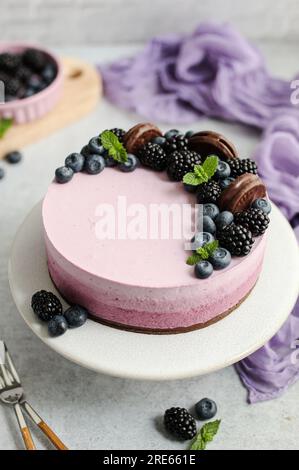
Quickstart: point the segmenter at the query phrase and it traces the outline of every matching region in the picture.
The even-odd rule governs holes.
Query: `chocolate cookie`
[[[154,124],[148,123],[140,123],[131,128],[125,135],[123,139],[124,145],[127,151],[130,153],[136,154],[140,148],[150,141],[155,137],[162,136],[162,132]]]
[[[217,155],[220,159],[225,160],[233,159],[237,158],[237,151],[234,145],[226,138],[222,135],[213,131],[202,131],[194,134],[192,136],[189,140],[189,148],[197,152],[204,158],[212,154]]]
[[[256,175],[248,173],[245,173],[234,180],[222,193],[219,199],[218,203],[221,210],[227,210],[233,213],[241,212],[249,208],[254,201],[259,198],[264,198],[266,195],[266,190],[265,186],[260,178]]]

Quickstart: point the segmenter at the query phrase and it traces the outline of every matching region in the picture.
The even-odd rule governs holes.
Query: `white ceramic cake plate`
[[[235,363],[261,347],[275,334],[291,312],[299,292],[299,255],[296,239],[288,223],[279,210],[274,206],[272,211],[268,242],[264,265],[259,281],[250,295],[236,310],[219,322],[206,328],[183,334],[167,335],[152,335],[129,332],[102,325],[90,320],[81,328],[69,331],[59,338],[49,338],[46,327],[33,315],[30,304],[32,294],[41,289],[56,291],[48,274],[41,222],[41,205],[39,204],[30,213],[20,228],[14,241],[9,266],[9,279],[13,298],[20,313],[33,332],[51,348],[66,358],[76,363],[99,372],[127,378],[155,380],[179,379],[209,373]]]

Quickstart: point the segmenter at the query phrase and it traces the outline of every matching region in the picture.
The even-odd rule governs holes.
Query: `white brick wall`
[[[143,41],[157,34],[176,31],[189,31],[202,20],[232,21],[240,31],[255,39],[299,39],[299,0],[293,0],[178,0],[27,0],[1,0],[0,7],[0,40],[21,40],[36,41],[51,45],[91,45],[109,43],[136,42]]]

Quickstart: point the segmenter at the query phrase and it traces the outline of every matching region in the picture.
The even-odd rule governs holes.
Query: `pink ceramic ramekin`
[[[12,118],[15,124],[23,124],[40,118],[50,111],[57,103],[62,93],[63,83],[63,74],[61,62],[57,57],[47,50],[36,45],[24,43],[18,43],[0,42],[0,53],[5,52],[21,52],[28,48],[32,48],[37,49],[45,53],[54,64],[55,62],[57,69],[57,75],[53,82],[45,89],[30,97],[22,99],[17,99],[0,105],[0,118]]]

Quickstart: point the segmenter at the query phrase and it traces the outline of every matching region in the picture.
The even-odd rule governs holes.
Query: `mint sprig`
[[[218,240],[214,240],[214,241],[207,243],[203,246],[195,250],[197,251],[187,258],[186,263],[191,266],[196,264],[201,261],[209,259],[209,258],[219,246],[219,244]]]
[[[205,450],[207,445],[207,443],[211,442],[217,433],[218,432],[221,421],[219,420],[214,420],[216,421],[206,423],[200,430],[192,442],[190,448],[190,450],[196,451],[197,450]]]
[[[112,131],[106,130],[105,131],[101,133],[99,137],[103,146],[107,150],[110,157],[111,157],[116,161],[120,163],[124,163],[128,160],[127,156],[127,152],[126,150],[115,134]]]
[[[4,119],[4,118],[0,120],[0,138],[3,138],[5,134],[12,125],[13,123],[13,119],[9,118],[10,119]]]
[[[197,186],[210,180],[214,174],[217,168],[218,164],[218,156],[212,155],[206,158],[202,165],[195,165],[193,172],[190,172],[184,175],[183,182],[188,185]]]

